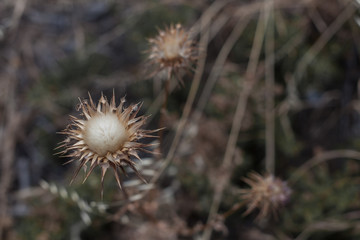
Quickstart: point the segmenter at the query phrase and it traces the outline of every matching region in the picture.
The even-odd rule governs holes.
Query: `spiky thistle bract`
[[[86,171],[89,166],[89,171],[85,174],[84,183],[97,165],[101,168],[101,196],[103,196],[103,187],[104,177],[109,167],[113,169],[115,177],[119,187],[127,195],[119,175],[120,170],[126,175],[125,167],[129,166],[142,181],[147,182],[137,169],[134,159],[141,160],[137,151],[152,152],[146,148],[154,144],[146,144],[138,142],[142,138],[157,137],[151,134],[161,129],[151,130],[145,130],[141,128],[144,124],[147,117],[143,116],[137,116],[142,104],[135,104],[124,108],[125,98],[122,98],[118,107],[115,102],[115,96],[114,92],[112,98],[109,103],[106,98],[102,94],[97,106],[93,101],[89,93],[89,100],[80,100],[79,111],[81,111],[82,118],[71,116],[72,123],[61,133],[68,137],[58,146],[64,150],[58,153],[72,159],[66,163],[74,161],[78,161],[79,165],[74,174],[71,183],[72,183],[82,168]]]

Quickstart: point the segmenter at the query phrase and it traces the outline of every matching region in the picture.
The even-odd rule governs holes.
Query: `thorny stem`
[[[165,94],[164,91],[160,91],[160,92],[150,106],[147,111],[145,115],[149,117],[148,118],[147,123],[151,122],[152,118],[153,120],[154,115],[151,115],[151,113],[158,112],[159,108],[160,110],[163,104],[164,94]],[[169,96],[173,90],[177,86],[172,85],[171,84],[169,91]]]
[[[224,213],[220,215],[222,219],[226,219],[227,218],[236,212],[242,207],[246,204],[244,202],[240,202],[236,204],[232,206],[233,207]]]
[[[170,83],[172,75],[172,71],[173,70],[169,69],[167,78],[165,81],[164,92],[164,98],[160,113],[159,128],[161,128],[165,127],[166,122],[167,108],[168,99],[170,91]],[[160,146],[163,146],[163,131],[160,131],[159,134]]]
[[[164,89],[165,93],[164,100],[162,108],[162,110],[165,110],[166,112],[169,95],[170,89],[170,83],[172,75],[172,71],[171,68],[168,72],[168,76],[165,82],[165,85]]]

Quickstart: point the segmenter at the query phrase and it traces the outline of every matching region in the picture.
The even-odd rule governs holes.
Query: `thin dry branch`
[[[293,172],[289,179],[289,182],[293,185],[296,181],[300,180],[301,176],[306,173],[312,168],[318,165],[327,161],[342,158],[360,160],[360,152],[352,150],[342,149],[344,150],[338,150],[328,151],[317,155],[305,162],[301,167],[297,168],[295,172]]]
[[[353,228],[356,224],[349,222],[330,219],[328,220],[321,221],[313,223],[312,223],[301,232],[295,239],[296,240],[304,240],[308,239],[311,235],[312,233],[320,231],[332,232],[343,231]]]

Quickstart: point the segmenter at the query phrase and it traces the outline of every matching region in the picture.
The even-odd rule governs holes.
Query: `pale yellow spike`
[[[84,165],[84,163],[85,165],[87,161],[86,160],[82,160],[81,164],[79,165],[74,174],[70,182],[70,186],[71,185],[77,176],[80,170]]]
[[[109,164],[102,164],[101,167],[101,199],[103,199],[103,195],[104,183],[104,178],[106,173],[109,166]]]
[[[97,165],[98,164],[92,164],[90,167],[89,171],[86,175],[82,183],[86,183],[85,182],[88,178],[94,169]]]
[[[89,92],[88,93],[89,99],[91,108],[94,109],[96,108],[92,98]]]

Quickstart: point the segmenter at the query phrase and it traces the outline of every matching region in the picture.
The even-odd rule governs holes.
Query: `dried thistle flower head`
[[[172,73],[173,74],[178,74],[180,70],[187,70],[191,68],[191,65],[196,58],[195,55],[196,49],[194,46],[194,42],[195,41],[191,40],[189,32],[185,31],[180,23],[175,25],[171,25],[163,30],[159,30],[158,35],[154,38],[149,39],[150,47],[149,53],[149,57],[150,62],[154,67],[156,69],[153,75],[164,71],[165,70],[170,77]],[[178,77],[179,81],[182,80]]]
[[[288,186],[286,182],[269,174],[265,176],[261,176],[260,174],[253,172],[255,173],[250,173],[248,178],[244,178],[243,181],[247,183],[251,188],[249,189],[241,189],[241,197],[243,201],[247,204],[247,211],[243,214],[247,215],[255,209],[258,208],[260,211],[257,219],[263,218],[268,216],[272,214],[277,217],[277,212],[281,206],[283,206],[289,199],[291,194],[291,190]]]
[[[81,119],[71,116],[73,122],[61,133],[67,135],[67,138],[62,142],[58,148],[65,148],[60,154],[73,158],[67,163],[77,160],[80,164],[71,180],[71,184],[83,167],[86,173],[87,164],[90,168],[85,177],[84,183],[95,167],[100,165],[102,174],[101,178],[102,188],[101,195],[103,195],[103,183],[106,172],[109,167],[113,169],[116,180],[120,188],[126,193],[122,186],[122,183],[119,176],[119,169],[126,175],[124,166],[129,166],[142,181],[146,182],[137,169],[136,164],[132,158],[141,160],[136,151],[150,152],[144,148],[152,145],[148,144],[139,143],[138,140],[146,137],[156,137],[150,134],[160,130],[145,130],[141,129],[147,119],[144,116],[136,117],[141,106],[137,104],[124,108],[125,98],[122,98],[120,104],[116,106],[114,92],[110,102],[102,95],[97,105],[95,105],[89,93],[89,101],[80,100],[80,108],[84,117],[85,118]]]

